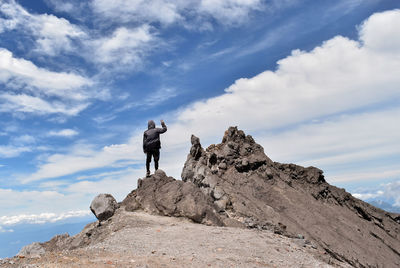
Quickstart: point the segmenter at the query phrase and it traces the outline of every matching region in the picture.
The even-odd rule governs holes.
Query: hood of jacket
[[[155,122],[153,120],[149,120],[148,123],[148,129],[152,129],[155,128]]]

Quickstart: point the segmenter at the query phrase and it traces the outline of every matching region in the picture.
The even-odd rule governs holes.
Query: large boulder
[[[220,214],[226,215],[230,218],[241,222],[250,228],[267,229],[293,237],[303,237],[322,248],[334,258],[348,263],[356,267],[394,267],[400,264],[400,226],[397,221],[398,215],[383,211],[355,198],[344,190],[331,185],[325,181],[322,170],[314,167],[304,167],[293,164],[283,164],[274,162],[265,155],[262,147],[255,142],[253,138],[235,127],[230,127],[226,132],[220,144],[210,146],[205,150],[201,147],[200,140],[193,135],[191,141],[192,145],[182,172],[182,181],[187,182],[192,182],[212,199]]]
[[[100,194],[95,197],[91,203],[90,208],[90,209],[99,221],[104,221],[108,219],[114,215],[115,211],[118,207],[118,204],[113,196],[109,194]]]

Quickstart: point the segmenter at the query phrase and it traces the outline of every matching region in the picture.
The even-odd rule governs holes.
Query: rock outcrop
[[[115,212],[115,211],[118,207],[118,203],[117,202],[113,196],[109,194],[100,194],[95,197],[91,203],[90,208],[90,209],[99,221],[104,221],[113,216]]]
[[[240,225],[240,223],[230,219],[224,215],[218,213],[218,209],[211,197],[203,193],[203,191],[192,182],[185,182],[166,176],[165,172],[161,170],[157,170],[153,176],[138,180],[138,188],[130,193],[121,204],[128,211],[133,211],[137,209],[142,209],[149,213],[167,216],[182,217],[188,218],[197,223],[219,226],[235,226]]]
[[[398,215],[383,211],[355,198],[344,190],[331,185],[326,182],[320,169],[313,167],[306,168],[292,164],[283,164],[274,162],[265,155],[262,147],[255,142],[253,138],[235,127],[230,127],[225,133],[221,144],[209,146],[206,150],[203,149],[198,138],[193,135],[191,139],[192,146],[182,172],[182,180],[186,182],[193,182],[207,195],[211,198],[219,209],[219,213],[241,222],[251,228],[268,229],[291,237],[301,236],[329,252],[336,259],[350,264],[356,267],[392,267],[400,265],[400,226],[397,220]]]

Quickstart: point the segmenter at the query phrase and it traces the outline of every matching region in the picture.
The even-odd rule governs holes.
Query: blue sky
[[[400,115],[400,2],[396,0],[340,0],[336,1],[266,0],[176,0],[172,1],[150,0],[94,0],[90,1],[62,0],[25,1],[0,0],[0,233],[11,233],[18,224],[54,223],[73,218],[88,217],[88,206],[95,195],[103,192],[112,193],[120,202],[136,185],[137,178],[144,176],[144,156],[141,149],[142,134],[149,119],[164,119],[170,129],[162,137],[161,169],[178,179],[190,146],[191,133],[200,137],[203,145],[220,142],[226,128],[235,125],[254,136],[274,161],[316,166],[324,170],[328,182],[345,188],[356,196],[368,200],[375,197],[400,207],[400,128],[398,122]]]

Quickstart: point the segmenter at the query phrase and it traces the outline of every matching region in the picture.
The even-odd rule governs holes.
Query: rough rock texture
[[[20,256],[35,258],[39,257],[45,253],[45,249],[40,243],[36,242],[33,243],[22,248],[17,255]]]
[[[109,194],[99,194],[94,198],[92,202],[91,201],[90,209],[99,221],[104,221],[113,216],[115,211],[118,207],[118,204],[113,196]]]
[[[138,180],[138,188],[129,194],[121,204],[125,207],[127,211],[133,211],[137,209],[142,209],[147,212],[153,214],[157,214],[167,216],[186,217],[197,223],[220,226],[234,225],[234,221],[228,220],[225,215],[221,215],[217,212],[218,208],[214,205],[211,197],[205,194],[193,182],[185,182],[169,177],[161,170],[157,170],[151,177]]]
[[[356,267],[400,267],[400,231],[399,216],[376,208],[352,196],[344,190],[330,185],[325,181],[322,170],[312,167],[305,168],[294,164],[282,164],[274,162],[265,155],[262,147],[255,142],[253,138],[235,127],[230,127],[225,133],[221,144],[209,146],[205,151],[201,146],[200,141],[195,135],[191,137],[192,146],[182,172],[182,181],[187,182],[192,182],[213,200],[218,209],[220,214],[241,222],[251,228],[267,229],[289,236],[295,237],[300,235],[323,248],[338,260],[348,263]]]

